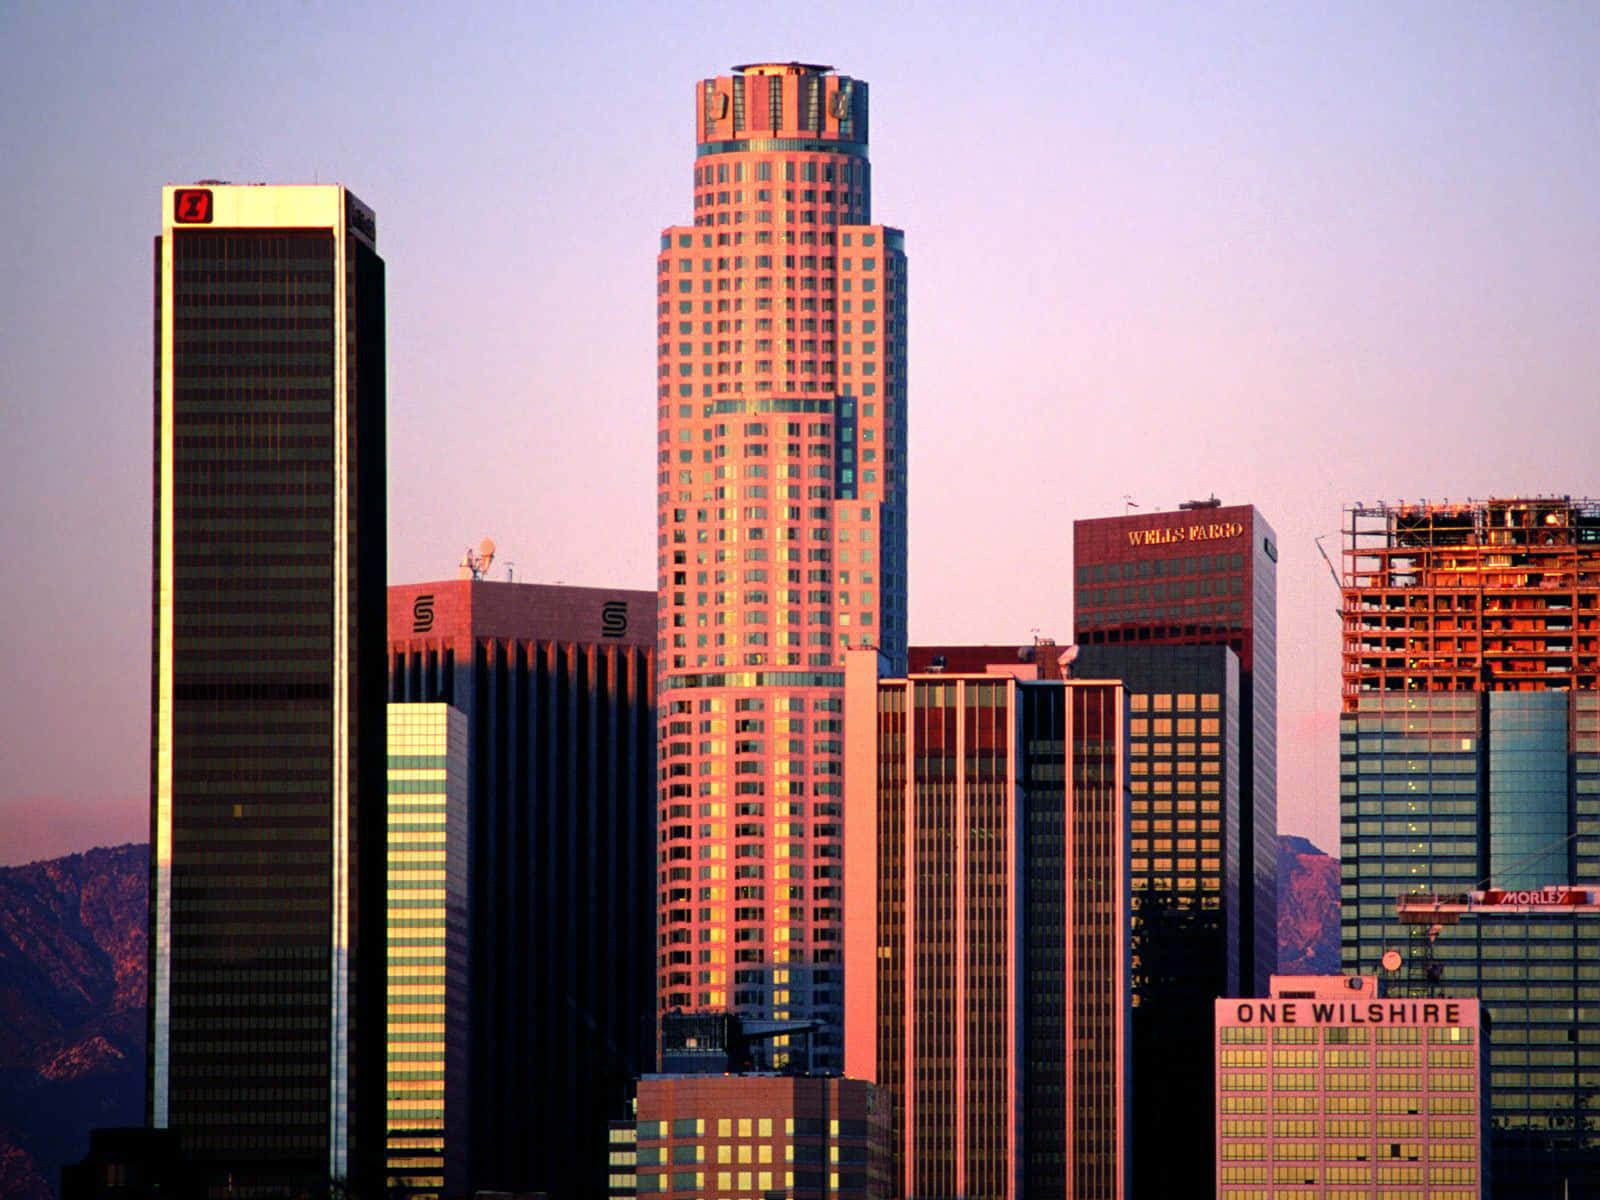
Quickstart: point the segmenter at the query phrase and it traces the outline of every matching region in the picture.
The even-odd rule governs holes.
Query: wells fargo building
[[[1144,513],[1074,522],[1074,635],[1082,645],[1224,645],[1238,655],[1239,699],[1238,921],[1240,986],[1256,994],[1265,993],[1277,957],[1276,858],[1276,576],[1277,554],[1273,529],[1252,505],[1222,506],[1214,500],[1183,506],[1177,511]]]
[[[213,1189],[239,1196],[325,1188],[330,1177],[376,1188],[381,1164],[384,1078],[385,726],[384,692],[385,472],[384,265],[375,252],[373,214],[342,186],[166,187],[155,264],[155,448],[148,1124],[172,1130]]]
[[[877,645],[895,670],[904,668],[906,602],[906,264],[901,231],[872,222],[867,85],[818,65],[765,62],[696,84],[692,222],[662,231],[658,259],[658,549],[660,729],[658,1002],[660,1009],[734,1010],[746,1017],[820,1020],[814,1066],[838,1067],[842,1013],[842,654],[848,646]]]

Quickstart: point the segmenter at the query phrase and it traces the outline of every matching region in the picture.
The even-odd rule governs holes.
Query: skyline
[[[375,207],[390,275],[390,581],[451,578],[462,549],[489,533],[527,581],[647,588],[652,578],[652,257],[663,216],[683,215],[692,139],[683,117],[693,81],[763,57],[823,62],[873,83],[876,208],[907,231],[910,272],[910,641],[953,643],[1071,637],[1070,521],[1206,496],[1256,505],[1280,533],[1280,828],[1336,850],[1338,597],[1312,539],[1334,546],[1343,502],[1598,491],[1585,451],[1600,422],[1582,387],[1600,361],[1586,317],[1599,238],[1588,200],[1600,175],[1587,64],[1600,44],[1600,13],[1578,8],[1365,6],[1335,13],[1094,11],[1064,19],[1018,7],[980,17],[955,6],[863,14],[849,29],[818,30],[797,19],[729,35],[701,4],[661,12],[635,4],[596,14],[477,8],[471,14],[41,10],[0,14],[0,97],[33,119],[5,130],[3,193],[18,230],[3,298],[4,589],[13,606],[2,644],[23,682],[4,699],[6,863],[144,837],[148,826],[150,240],[160,228],[159,186],[207,177],[345,183]],[[637,298],[631,319],[615,319],[617,297]],[[600,451],[625,465],[596,477]]]

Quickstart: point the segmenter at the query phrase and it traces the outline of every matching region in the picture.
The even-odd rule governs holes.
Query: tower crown
[[[834,73],[832,66],[794,62],[764,62],[733,66],[731,75],[703,79],[696,89],[697,129],[700,154],[760,151],[809,151],[865,154],[867,135],[867,85],[863,82]]]

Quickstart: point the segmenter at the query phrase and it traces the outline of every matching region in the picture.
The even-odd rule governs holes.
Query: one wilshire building
[[[171,1130],[212,1193],[243,1197],[315,1192],[336,1178],[376,1195],[383,1152],[385,932],[385,266],[375,251],[374,214],[341,186],[201,186],[165,188],[162,233],[155,243],[155,448],[148,1124]]]
[[[1342,967],[1352,973],[1387,968],[1391,992],[1481,997],[1491,1020],[1492,1193],[1502,1196],[1592,1194],[1600,1179],[1600,913],[1582,886],[1600,878],[1600,502],[1543,496],[1464,503],[1351,506],[1345,513],[1341,756]]]

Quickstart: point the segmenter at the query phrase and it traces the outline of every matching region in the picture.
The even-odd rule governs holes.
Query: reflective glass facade
[[[388,710],[388,1067],[386,1195],[439,1199],[466,1195],[468,1118],[468,752],[466,716],[446,704],[390,704]]]
[[[633,1080],[654,1065],[654,745],[653,594],[648,592],[451,579],[390,588],[390,697],[397,703],[450,706],[466,720],[470,973],[468,1188],[581,1196],[602,1194],[607,1176],[607,1122],[623,1113]]]
[[[381,1172],[384,960],[384,745],[382,613],[385,560],[383,264],[372,247],[372,213],[340,187],[166,188],[164,231],[156,246],[155,563],[153,634],[149,1124],[172,1129],[212,1186],[242,1196],[324,1186],[330,1177],[373,1186]]]
[[[1172,512],[1152,512],[1074,522],[1074,637],[1084,647],[1131,645],[1225,645],[1239,657],[1239,899],[1242,928],[1249,930],[1239,947],[1242,987],[1263,994],[1277,962],[1277,891],[1276,544],[1273,529],[1253,506],[1204,505]]]
[[[1342,962],[1346,970],[1375,969],[1387,949],[1400,952],[1402,966],[1388,981],[1391,994],[1480,997],[1493,1024],[1495,1049],[1490,1096],[1496,1197],[1542,1196],[1563,1179],[1600,1186],[1592,1161],[1600,1147],[1600,1112],[1590,1112],[1600,1077],[1600,913],[1582,910],[1520,914],[1483,911],[1403,923],[1395,907],[1401,898],[1461,897],[1481,887],[1517,889],[1593,879],[1600,852],[1600,692],[1493,692],[1468,693],[1371,693],[1358,696],[1356,711],[1341,717]]]
[[[878,681],[864,654],[852,662],[849,688],[852,861],[846,896],[852,912],[876,912],[874,926],[852,929],[846,964],[853,1008],[847,1035],[847,1071],[876,1078],[888,1110],[896,1187],[905,1195],[1116,1197],[1125,1195],[1129,984],[1125,779],[1122,753],[1123,694],[1116,682],[1023,682],[997,675],[934,675]]]
[[[1172,1110],[1204,1110],[1212,1104],[1212,1061],[1207,1044],[1214,998],[1240,992],[1241,944],[1251,936],[1240,905],[1240,690],[1237,656],[1225,646],[1083,646],[1072,669],[1083,678],[1120,678],[1128,692],[1127,736],[1130,879],[1133,920],[1132,976],[1133,1170],[1136,1193],[1179,1192],[1211,1163],[1213,1147],[1207,1130],[1197,1123],[1170,1121]]]
[[[1344,593],[1345,644],[1341,757],[1342,958],[1346,970],[1374,970],[1387,949],[1401,955],[1389,987],[1406,995],[1480,996],[1493,1027],[1495,1047],[1490,1096],[1496,1198],[1600,1192],[1600,1115],[1591,1111],[1600,1075],[1600,914],[1585,906],[1502,910],[1464,903],[1468,892],[1593,883],[1600,875],[1600,579],[1600,507],[1559,497],[1437,505],[1356,506],[1347,510]],[[1399,918],[1401,901],[1445,906]]]

